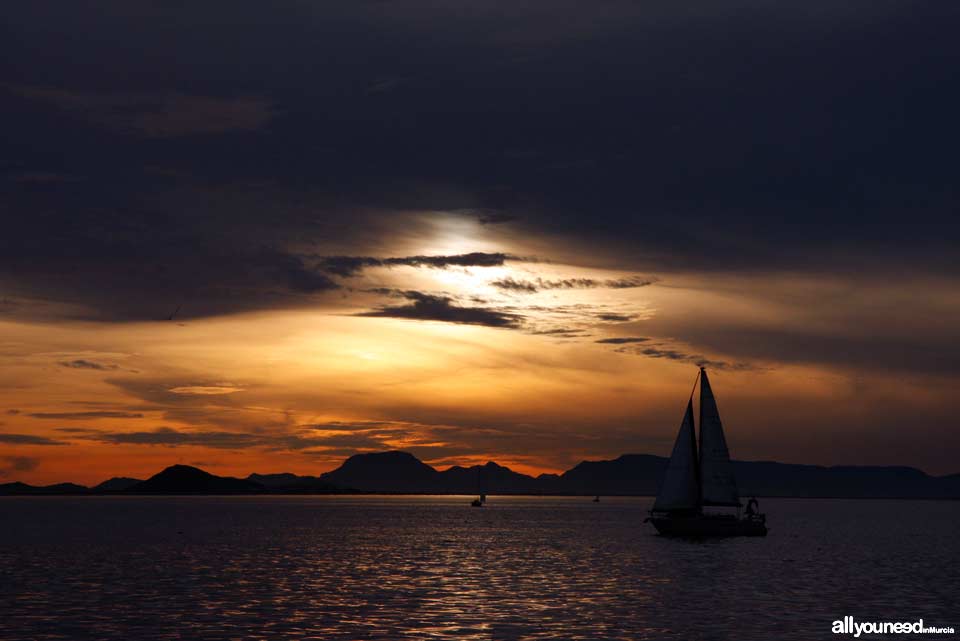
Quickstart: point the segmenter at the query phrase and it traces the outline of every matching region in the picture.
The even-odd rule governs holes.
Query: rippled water
[[[485,509],[470,509],[467,497],[164,497],[2,498],[0,507],[0,639],[204,639],[649,639],[831,639],[830,622],[850,614],[862,620],[916,620],[960,628],[960,502],[805,500],[762,500],[771,528],[769,536],[696,543],[661,538],[644,522],[650,499],[518,498],[494,497]]]

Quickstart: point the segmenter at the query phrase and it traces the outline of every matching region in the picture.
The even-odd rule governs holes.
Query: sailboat
[[[694,419],[692,392],[655,502],[648,519],[661,535],[687,537],[746,536],[766,536],[765,515],[753,510],[754,499],[748,507],[746,515],[740,516],[741,504],[718,409],[705,368],[701,367],[694,389],[699,381],[700,388],[699,445],[697,441]],[[704,508],[737,508],[736,514],[719,512]]]
[[[478,477],[477,475],[478,483],[478,491],[479,497],[471,502],[471,506],[476,507],[483,507],[486,502],[486,468],[482,466],[478,468]]]

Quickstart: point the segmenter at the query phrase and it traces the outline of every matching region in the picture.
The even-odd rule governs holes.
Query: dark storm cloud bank
[[[106,261],[140,275],[169,231],[159,211],[146,212],[140,197],[182,176],[227,186],[268,180],[280,199],[315,188],[325,202],[300,203],[302,213],[248,203],[231,210],[212,257],[237,242],[232,230],[260,217],[302,239],[318,218],[334,218],[332,229],[350,228],[357,207],[497,212],[498,218],[521,214],[523,229],[590,246],[595,259],[650,264],[656,269],[829,269],[854,263],[882,267],[904,259],[912,267],[956,272],[957,204],[952,158],[960,137],[954,116],[960,109],[960,91],[954,81],[960,15],[952,3],[867,2],[773,3],[755,0],[733,5],[532,2],[496,8],[469,1],[459,9],[439,3],[234,4],[227,22],[213,5],[116,1],[102,3],[94,14],[66,2],[50,12],[21,2],[5,15],[3,107],[17,125],[5,140],[13,171],[78,176],[72,185],[21,185],[7,203],[17,213],[42,209],[25,197],[65,193],[43,231],[16,224],[11,236],[72,240],[72,266]],[[122,257],[119,248],[91,246],[75,236],[69,221],[122,233],[125,223],[149,213],[143,250]],[[194,25],[196,37],[179,43],[181,55],[168,57],[170,22]],[[175,240],[192,244],[208,215],[180,219]],[[54,36],[77,24],[86,28],[68,43]],[[192,259],[187,271],[206,275],[212,268]],[[259,290],[253,308],[277,304]],[[143,170],[158,165],[170,168],[162,178]],[[104,275],[88,270],[87,277],[115,286]],[[214,277],[210,282],[227,289],[238,285]],[[33,254],[41,264],[57,252]]]
[[[436,321],[461,324],[478,325],[497,328],[518,328],[522,324],[523,316],[513,313],[485,307],[464,307],[457,304],[451,297],[415,291],[402,291],[397,294],[411,302],[403,305],[383,306],[378,309],[357,314],[356,316],[397,318],[426,321]]]

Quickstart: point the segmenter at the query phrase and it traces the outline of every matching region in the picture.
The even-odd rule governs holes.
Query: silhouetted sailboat
[[[472,507],[482,507],[486,502],[486,467],[481,465],[478,469],[477,481],[478,489],[478,498],[471,502]]]
[[[717,406],[705,369],[701,368],[698,379],[700,386],[700,435],[698,448],[693,413],[693,393],[690,398],[649,520],[661,534],[673,536],[766,536],[765,516],[752,510],[755,500],[748,507],[746,516],[741,518],[739,493],[734,476]],[[704,512],[705,507],[737,507],[737,514]]]

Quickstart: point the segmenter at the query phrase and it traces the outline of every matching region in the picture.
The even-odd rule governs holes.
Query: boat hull
[[[689,516],[654,516],[649,519],[660,534],[665,536],[689,538],[751,536],[766,536],[767,528],[762,518],[739,518],[723,515],[693,515]]]

